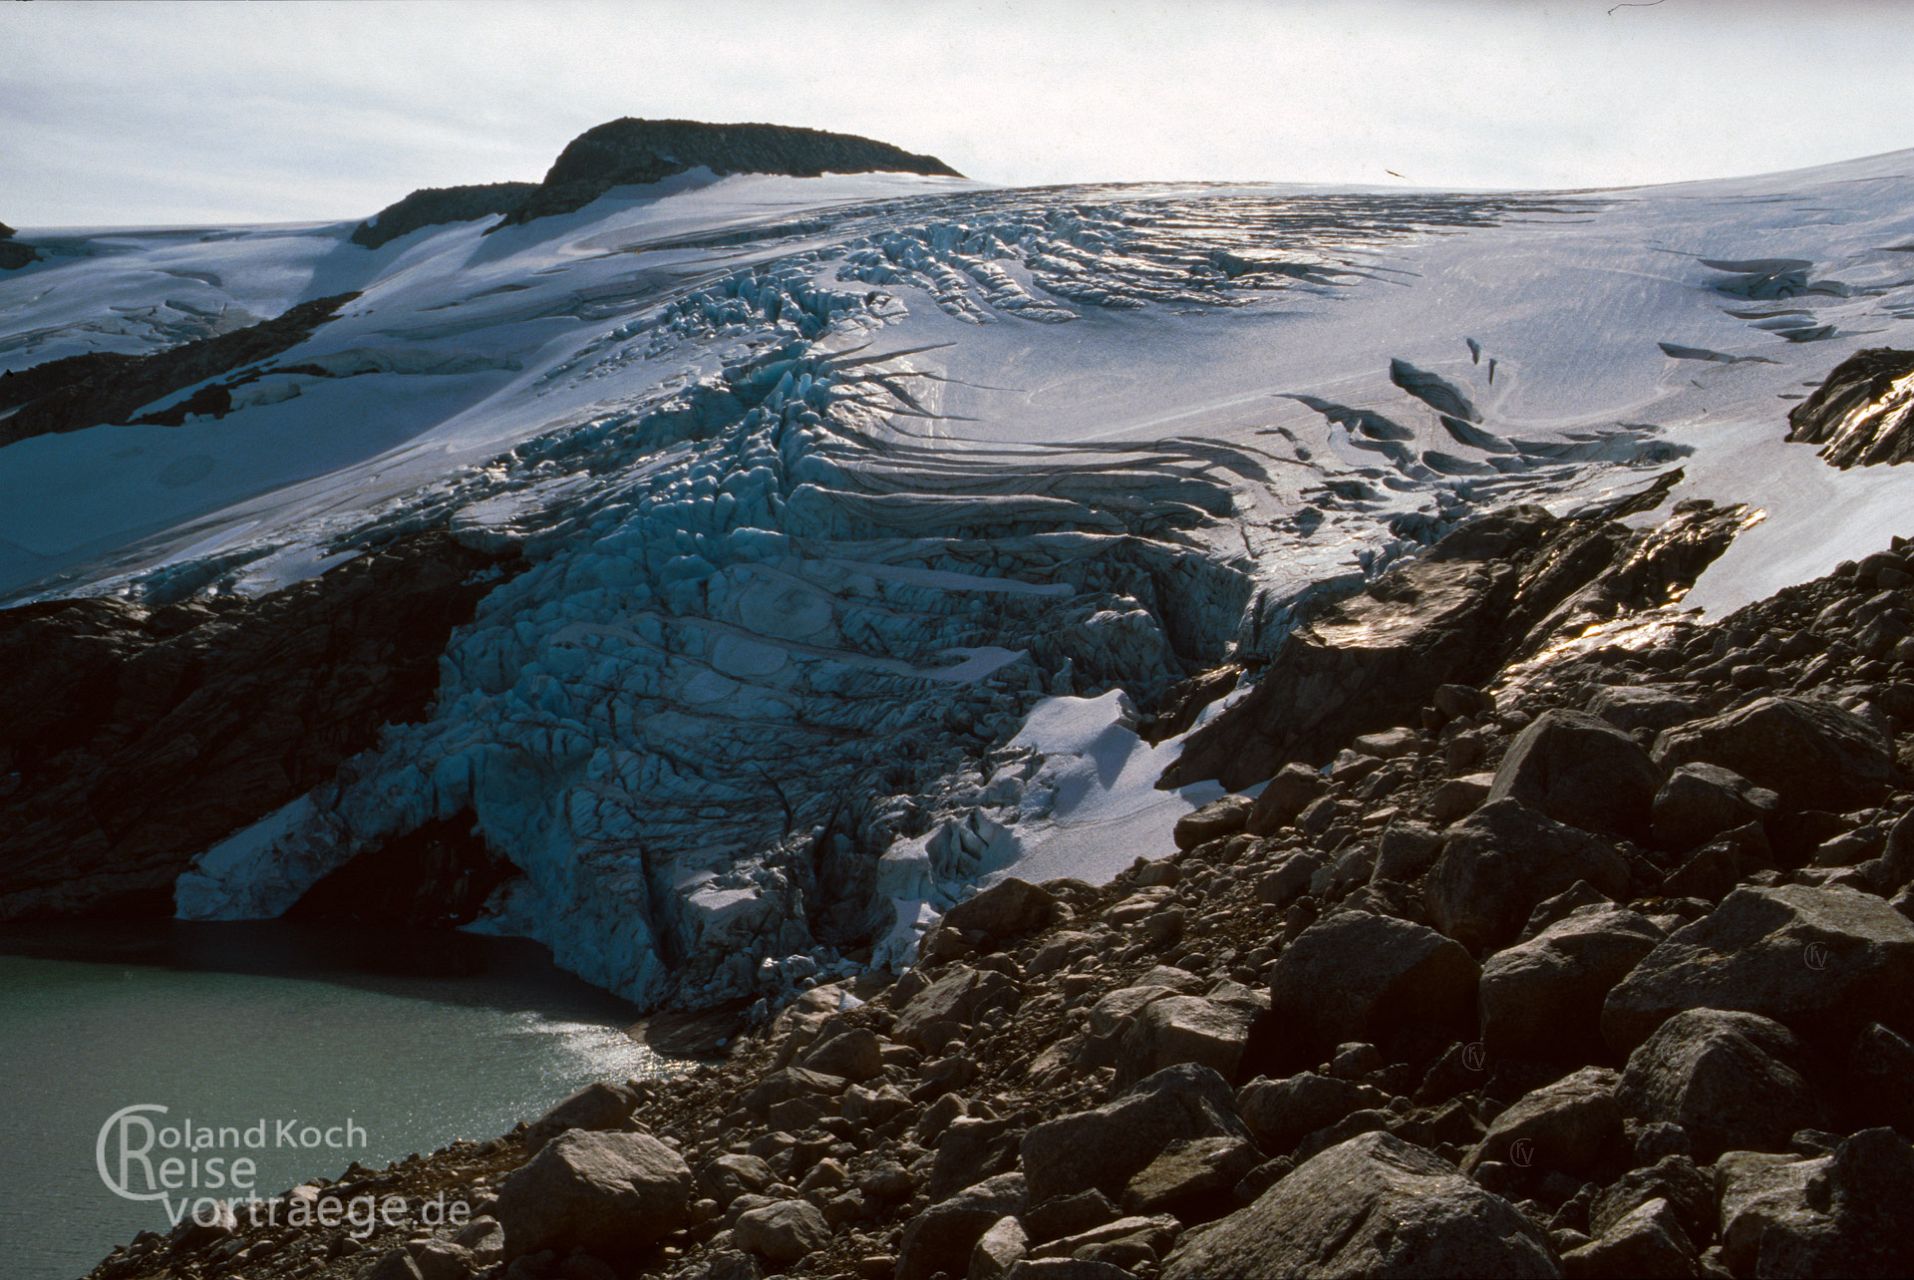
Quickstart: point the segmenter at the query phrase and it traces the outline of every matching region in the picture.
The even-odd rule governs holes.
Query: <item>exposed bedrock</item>
[[[504,214],[516,209],[539,185],[528,182],[502,182],[416,190],[357,225],[350,238],[351,242],[373,250],[419,228]]]
[[[1234,789],[1265,779],[1290,760],[1321,766],[1351,736],[1397,724],[1403,700],[1425,700],[1442,684],[1478,685],[1506,663],[1533,653],[1552,636],[1675,599],[1732,542],[1744,516],[1742,508],[1693,503],[1653,530],[1636,533],[1602,516],[1559,519],[1536,507],[1520,507],[1469,522],[1438,542],[1426,554],[1390,568],[1353,597],[1320,605],[1283,641],[1253,692],[1191,737],[1181,756],[1163,777],[1167,787],[1215,776]]]
[[[1789,441],[1821,445],[1821,457],[1842,470],[1858,465],[1896,464],[1914,460],[1914,352],[1873,347],[1858,352],[1838,365],[1815,392],[1789,411]]]
[[[64,358],[0,376],[0,447],[36,436],[77,430],[97,425],[133,422],[179,426],[187,413],[225,414],[233,406],[229,388],[258,375],[256,371],[204,389],[184,404],[134,419],[136,411],[185,388],[273,357],[306,339],[358,294],[346,293],[303,302],[276,318],[145,356],[97,352]]]
[[[31,246],[14,240],[15,230],[4,223],[0,223],[0,270],[10,270],[17,269],[39,260],[39,253]]]
[[[438,680],[438,655],[453,627],[466,620],[489,583],[473,579],[497,558],[458,546],[443,535],[427,535],[351,561],[319,579],[252,602],[229,599],[145,609],[118,600],[82,597],[0,611],[0,919],[77,914],[172,914],[174,880],[197,853],[331,776],[343,761],[374,743],[382,725],[414,719],[424,711]]]
[[[765,173],[807,177],[828,173],[899,172],[957,177],[961,175],[940,160],[861,137],[818,130],[763,124],[714,124],[691,121],[623,118],[587,130],[565,147],[539,186],[506,218],[512,224],[578,209],[614,186],[649,183],[702,166],[715,174]]]

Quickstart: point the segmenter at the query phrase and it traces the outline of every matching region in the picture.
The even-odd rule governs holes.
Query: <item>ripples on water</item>
[[[313,1176],[335,1177],[354,1159],[373,1166],[462,1137],[483,1140],[533,1116],[584,1083],[664,1074],[673,1066],[625,1033],[633,1008],[554,969],[539,948],[515,941],[454,935],[409,936],[271,925],[158,924],[10,928],[0,933],[0,1063],[6,1142],[0,1142],[0,1249],[9,1278],[47,1280],[81,1274],[115,1244],[168,1224],[160,1206],[117,1199],[103,1186],[94,1162],[100,1126],[118,1109],[143,1102],[165,1105],[167,1124],[189,1116],[197,1126],[248,1125],[260,1118],[342,1126],[349,1117],[365,1134],[363,1148],[258,1152],[258,1193],[270,1196]]]

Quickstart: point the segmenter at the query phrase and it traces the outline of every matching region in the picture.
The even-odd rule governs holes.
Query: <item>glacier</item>
[[[1150,733],[1145,710],[1197,670],[1267,661],[1300,599],[1357,584],[1472,513],[1517,500],[1567,510],[1671,480],[1664,504],[1697,497],[1753,503],[1764,515],[1703,577],[1687,604],[1723,611],[1882,544],[1902,517],[1891,467],[1839,472],[1784,438],[1784,408],[1858,346],[1902,343],[1914,312],[1914,152],[1792,174],[1626,191],[1447,193],[1204,185],[1005,188],[921,175],[674,177],[521,226],[426,226],[370,250],[348,240],[354,225],[34,234],[46,260],[0,278],[0,370],[88,351],[150,352],[349,290],[359,297],[292,350],[146,407],[161,410],[232,377],[233,411],[172,427],[106,425],[0,448],[0,602],[107,593],[154,605],[208,593],[263,594],[425,529],[518,557],[443,651],[436,703],[308,794],[203,853],[177,885],[177,910],[191,919],[276,916],[328,872],[425,822],[466,815],[519,871],[478,926],[538,938],[566,968],[647,1006],[755,998],[869,965],[908,964],[920,930],[977,884],[1007,872],[1102,879],[1167,844],[1169,827],[1220,787],[1155,788],[1179,741]]]

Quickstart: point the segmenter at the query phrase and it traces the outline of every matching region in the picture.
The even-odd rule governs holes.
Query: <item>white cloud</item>
[[[767,121],[849,130],[936,154],[974,176],[1008,182],[1213,178],[1381,182],[1388,167],[1426,185],[1533,186],[1620,184],[1788,168],[1913,144],[1902,63],[1914,28],[1914,7],[1892,4],[1679,0],[1609,12],[1608,1],[1401,0],[1338,4],[1106,0],[895,4],[821,0],[801,5],[488,0],[457,3],[5,5],[0,11],[0,214],[16,225],[358,217],[418,186],[538,177],[567,139],[620,114]]]

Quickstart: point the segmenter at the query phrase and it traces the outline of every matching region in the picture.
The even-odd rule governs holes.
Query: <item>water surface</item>
[[[107,1118],[129,1105],[156,1104],[169,1109],[155,1123],[245,1127],[262,1120],[344,1130],[347,1145],[234,1152],[257,1159],[259,1195],[272,1195],[313,1176],[336,1177],[353,1159],[374,1166],[460,1138],[492,1138],[589,1081],[661,1074],[673,1065],[626,1035],[633,1008],[555,969],[540,948],[513,940],[313,928],[282,924],[157,923],[0,928],[0,1120],[0,1257],[13,1280],[56,1280],[81,1275],[113,1245],[169,1224],[161,1205],[120,1199],[105,1186],[96,1166],[96,1141]]]

